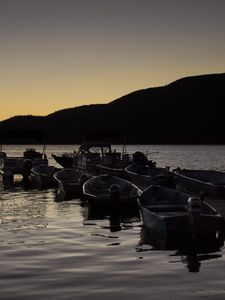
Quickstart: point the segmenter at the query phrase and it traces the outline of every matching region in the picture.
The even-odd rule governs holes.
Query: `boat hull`
[[[127,178],[127,174],[125,170],[125,168],[115,168],[102,165],[97,165],[98,169],[101,174],[108,174],[114,176],[120,177],[121,178],[125,178],[125,179]]]
[[[57,193],[60,194],[61,199],[62,198],[69,199],[76,198],[80,197],[82,194],[82,187],[87,177],[83,172],[77,169],[75,169],[65,168],[54,174],[54,178],[55,178],[58,184],[58,189]]]
[[[51,156],[53,157],[58,164],[64,168],[72,168],[74,162],[74,158],[71,156],[58,155],[52,154]]]
[[[83,190],[84,198],[88,200],[92,205],[112,205],[125,206],[129,207],[129,205],[137,205],[137,198],[141,191],[135,185],[128,181],[124,179],[106,174],[100,175],[92,178],[85,182],[83,186]],[[116,188],[116,193],[112,191],[112,187]]]
[[[187,194],[157,185],[153,185],[143,191],[138,200],[139,205],[143,222],[146,228],[148,228],[152,235],[161,240],[167,241],[169,238],[174,237],[178,239],[184,239],[189,240],[198,239],[211,241],[214,240],[218,243],[224,241],[225,227],[225,223],[224,219],[212,206],[196,197],[191,197]]]
[[[128,166],[125,170],[129,179],[130,180],[137,186],[142,190],[143,190],[149,186],[153,184],[154,184],[154,182],[151,176],[146,175],[148,174],[143,174],[143,172],[140,172],[143,170],[143,166],[140,166],[141,170],[140,170],[138,165],[133,165],[135,164]]]
[[[132,182],[143,190],[155,183],[157,183],[164,186],[173,187],[174,185],[172,172],[169,172],[169,167],[161,168],[163,167],[153,167],[145,166],[134,164],[128,166],[125,170],[128,176]]]
[[[178,189],[181,189],[185,191],[193,193],[198,194],[203,191],[206,196],[217,198],[225,198],[225,173],[215,171],[193,170],[181,170],[177,169],[179,170],[174,170],[176,185]],[[208,182],[206,177],[208,172],[209,175]],[[200,179],[204,174],[204,181]],[[213,175],[215,175],[215,179],[213,182]],[[217,179],[220,177],[221,175],[221,179]]]
[[[31,172],[30,179],[33,184],[37,185],[42,188],[45,188],[57,186],[57,182],[54,176],[55,173],[60,170],[60,169],[53,166],[39,165],[37,165],[31,169]]]
[[[221,246],[223,245],[224,233],[224,224],[221,220],[221,217],[216,215],[212,216],[205,215],[203,214],[195,218],[194,218],[187,213],[182,213],[179,215],[176,213],[172,214],[168,213],[164,215],[162,214],[156,214],[149,211],[142,207],[141,208],[141,212],[144,225],[145,225],[156,238],[165,242],[173,238],[177,240],[183,240],[190,241],[194,239],[199,239],[205,241],[217,241],[219,244],[221,240]]]
[[[82,185],[79,183],[64,183],[60,182],[59,184],[58,182],[58,188],[60,193],[66,198],[75,198],[80,196],[82,192]]]

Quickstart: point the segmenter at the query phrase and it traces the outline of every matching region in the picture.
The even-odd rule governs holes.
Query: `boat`
[[[79,150],[77,156],[77,161],[76,165],[78,169],[84,170],[92,174],[93,175],[99,174],[97,166],[101,161],[104,156],[110,153],[111,153],[111,144],[107,143],[95,143],[89,142],[87,143],[83,143],[79,148]]]
[[[69,153],[65,153],[61,155],[50,154],[61,166],[68,168],[72,168],[74,167],[84,171],[88,172],[93,175],[95,175],[99,173],[97,166],[97,165],[101,163],[102,158],[106,155],[112,152],[111,149],[111,144],[107,143],[89,142],[80,145],[78,152]]]
[[[14,175],[20,174],[24,177],[22,178],[27,178],[31,175],[31,170],[34,166],[42,164],[43,165],[48,165],[48,160],[44,150],[42,153],[38,151],[37,152],[35,148],[26,148],[24,152],[23,151],[23,156],[17,157],[12,157],[7,156],[7,154],[3,152],[1,152],[0,159],[0,174],[2,177],[3,181],[13,181]]]
[[[175,181],[178,189],[179,189],[193,193],[197,193],[204,192],[206,196],[220,198],[225,198],[225,173],[220,171],[208,170],[200,170],[182,169],[178,168],[173,170],[175,177]]]
[[[141,191],[139,188],[132,183],[124,179],[114,176],[107,174],[95,176],[86,181],[83,186],[83,194],[87,200],[88,199],[90,203],[104,205],[113,204],[122,206],[123,204],[128,205],[127,208],[133,204],[137,205],[137,198]]]
[[[121,152],[116,151],[116,149],[105,154],[102,158],[101,163],[97,165],[100,174],[108,174],[126,179],[128,179],[127,173],[125,169],[128,166],[133,162],[135,158],[137,159],[141,156],[135,156],[136,153],[141,153],[143,152],[136,152],[132,155],[126,152],[126,145],[124,142],[123,147]],[[142,155],[146,158],[144,154]]]
[[[35,184],[39,185],[41,188],[45,188],[52,187],[57,185],[57,182],[54,176],[55,173],[60,170],[60,169],[54,166],[50,166],[41,164],[33,167],[31,170],[30,180]]]
[[[171,186],[172,188],[173,183],[172,172],[169,171],[169,167],[159,167],[146,165],[136,164],[138,163],[133,163],[126,167],[125,170],[129,179],[133,181],[132,182],[143,190],[147,188],[149,186],[155,183],[158,183],[162,185]]]
[[[74,159],[76,156],[77,155],[73,152],[66,152],[68,153],[59,154],[61,155],[54,154],[52,153],[51,155],[54,159],[61,167],[66,168],[72,168],[74,164]]]
[[[140,209],[143,223],[150,231],[153,238],[159,241],[166,241],[172,237],[178,239],[188,241],[200,239],[211,242],[212,241],[223,244],[225,228],[225,222],[223,217],[210,205],[202,198],[194,197],[179,191],[158,185],[152,185],[143,191],[139,197],[138,202]]]
[[[191,239],[181,238],[177,235],[173,235],[167,236],[164,240],[161,235],[160,237],[156,235],[154,231],[152,232],[148,227],[143,224],[140,231],[140,238],[138,246],[147,245],[151,246],[150,250],[176,250],[180,252],[189,252],[195,250],[199,251],[200,254],[206,252],[210,253],[219,251],[224,245],[224,241],[225,235],[219,239],[212,239],[212,240],[200,238],[196,239]],[[139,250],[139,247],[136,249]],[[141,252],[141,247],[140,250]]]
[[[127,177],[127,175],[125,169],[128,165],[130,165],[132,160],[131,156],[127,153],[124,153],[118,152],[114,150],[114,152],[108,153],[102,157],[101,163],[97,165],[98,171],[99,169],[100,174],[108,174],[126,179]]]
[[[42,152],[36,151],[36,149],[32,147],[26,148],[22,156],[17,157],[13,156],[8,156],[2,149],[2,144],[0,144],[0,174],[2,177],[3,181],[13,182],[14,176],[18,174],[23,176],[22,181],[29,181],[29,177],[31,173],[31,168],[37,165],[41,164],[48,165],[48,159],[46,153],[46,144],[44,143]],[[38,130],[24,130],[19,129],[17,130],[4,130],[0,132],[0,138],[6,142],[10,139],[18,140],[25,139],[25,141],[35,140],[36,143],[44,140],[46,136],[46,133]]]
[[[175,252],[169,255],[170,259],[170,263],[183,263],[188,272],[199,272],[203,261],[207,261],[213,259],[222,258],[222,247],[224,243],[224,240],[219,243],[215,241],[210,242],[199,239],[197,240],[190,241],[183,239],[177,239],[172,237],[164,243],[160,243],[159,239],[153,239],[149,230],[144,226],[142,226],[140,234],[140,240],[135,250],[143,256],[143,251],[173,251]]]
[[[84,172],[78,169],[74,168],[64,168],[64,169],[57,171],[54,175],[54,177],[58,184],[58,190],[57,192],[63,197],[61,198],[70,199],[79,197],[82,193],[82,188],[83,184],[87,179],[88,178]]]

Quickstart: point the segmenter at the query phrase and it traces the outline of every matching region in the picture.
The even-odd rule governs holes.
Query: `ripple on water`
[[[199,273],[192,273],[188,271],[186,260],[174,251],[164,251],[154,250],[151,245],[141,244],[141,221],[139,212],[116,216],[104,211],[92,211],[81,205],[79,198],[66,202],[55,202],[55,189],[40,190],[36,189],[24,190],[17,182],[14,186],[6,188],[0,183],[0,273],[0,286],[2,299],[21,299],[25,300],[54,299],[95,299],[108,300],[120,297],[127,299],[167,299],[202,298],[202,297],[222,299],[224,295],[224,249],[218,252],[218,256],[202,257]],[[151,155],[160,165],[221,169],[225,168],[224,147],[188,146],[136,146],[129,146],[132,152],[137,150],[155,152],[159,152]],[[60,146],[50,146],[49,155],[56,150],[60,153]],[[224,204],[217,201],[217,206],[224,210]],[[70,149],[68,145],[65,149]]]

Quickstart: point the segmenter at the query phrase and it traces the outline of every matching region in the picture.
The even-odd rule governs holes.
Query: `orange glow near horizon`
[[[225,73],[225,3],[216,4],[209,0],[189,1],[185,4],[181,1],[171,0],[170,5],[144,0],[130,0],[107,2],[100,0],[89,1],[73,0],[49,0],[41,1],[19,0],[12,0],[3,2],[0,13],[1,62],[0,77],[0,121],[16,115],[39,115],[44,116],[61,109],[96,103],[107,103],[136,90],[165,85],[184,77],[204,74]]]

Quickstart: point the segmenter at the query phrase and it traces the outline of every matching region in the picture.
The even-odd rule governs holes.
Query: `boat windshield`
[[[82,153],[86,152],[87,153],[103,153],[101,154],[110,153],[111,151],[111,144],[103,143],[84,143],[86,144],[82,144],[79,148],[79,152]]]

